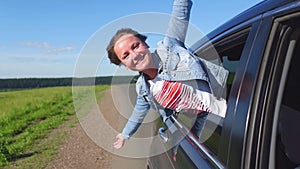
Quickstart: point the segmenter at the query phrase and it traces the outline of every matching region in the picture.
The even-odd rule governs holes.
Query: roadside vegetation
[[[46,164],[53,156],[57,147],[66,134],[64,133],[58,133],[54,135],[49,135],[53,130],[59,127],[67,121],[71,121],[70,125],[76,123],[77,123],[73,102],[72,87],[52,87],[48,88],[43,88],[33,89],[4,91],[0,92],[0,142],[0,167],[8,166],[19,161],[22,161],[19,167],[22,168],[43,168]],[[97,94],[97,99],[101,99],[97,93],[109,87],[106,85],[95,86],[95,91]],[[82,96],[84,99],[84,92]],[[32,166],[33,162],[35,166]]]

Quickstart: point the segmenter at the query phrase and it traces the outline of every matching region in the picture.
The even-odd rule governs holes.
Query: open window
[[[230,92],[232,84],[236,71],[236,69],[238,65],[245,45],[250,29],[250,27],[239,31],[216,42],[215,42],[204,49],[197,51],[196,55],[207,60],[209,60],[217,64],[219,64],[229,71],[229,75],[227,81],[227,89],[224,94],[226,95],[224,97],[228,99],[228,96]]]
[[[246,27],[248,28],[241,29],[227,36],[217,40],[207,45],[204,45],[196,51],[195,55],[199,57],[207,60],[219,65],[222,65],[225,69],[229,70],[229,75],[227,81],[227,85],[222,97],[227,99],[230,92],[233,81],[236,73],[236,69],[239,65],[240,61],[251,27]],[[200,138],[195,134],[194,136],[200,144],[205,146],[214,156],[218,156],[219,148],[219,144],[222,131],[222,127],[224,118],[213,114],[209,114],[208,116],[203,129],[201,129],[201,133]],[[177,118],[179,122],[185,126],[186,128],[190,128],[193,134],[193,126],[195,123],[195,118],[191,118],[188,114],[183,113],[179,113]]]

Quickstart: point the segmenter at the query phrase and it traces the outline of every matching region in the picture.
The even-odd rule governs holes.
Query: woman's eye
[[[133,45],[133,49],[135,49],[139,47],[140,43],[138,42]]]
[[[122,58],[123,60],[127,58],[128,58],[129,53],[128,55],[128,53],[124,53]]]

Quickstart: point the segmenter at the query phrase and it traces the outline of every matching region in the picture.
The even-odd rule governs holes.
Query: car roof
[[[193,51],[209,39],[212,39],[217,36],[233,27],[251,19],[275,8],[296,0],[265,0],[261,2],[260,2],[239,14],[234,17],[220,26],[213,30],[213,31],[206,35],[204,39],[201,39],[194,44],[191,48],[192,52]]]

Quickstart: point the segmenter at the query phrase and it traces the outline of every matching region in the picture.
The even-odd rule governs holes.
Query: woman
[[[107,48],[108,55],[112,63],[118,65],[122,64],[131,70],[140,72],[141,74],[136,84],[137,92],[137,101],[132,114],[122,132],[117,135],[114,147],[117,149],[121,148],[124,144],[126,139],[129,139],[135,132],[142,122],[150,108],[150,107],[155,108],[157,103],[166,108],[172,108],[181,110],[178,106],[168,107],[168,105],[162,103],[162,93],[158,92],[164,84],[168,85],[169,83],[180,82],[180,84],[184,85],[181,89],[189,88],[191,86],[196,88],[198,92],[212,93],[205,65],[195,56],[189,53],[186,49],[184,45],[190,15],[190,11],[192,4],[191,0],[174,0],[172,14],[172,16],[169,22],[168,29],[165,37],[157,46],[157,50],[153,53],[149,52],[149,47],[146,42],[146,36],[140,34],[132,29],[126,28],[119,30],[111,40]],[[202,128],[207,113],[200,113],[202,121],[196,120],[195,124],[192,130],[194,129],[199,133],[195,133],[198,137]],[[170,97],[174,100],[182,100],[182,95],[177,95],[180,97]],[[223,99],[222,103],[225,102],[225,106],[217,107],[218,110],[222,109],[226,109],[226,103]],[[208,107],[213,104],[212,100],[208,99]],[[227,76],[226,71],[222,75]],[[221,77],[222,80],[227,78]],[[206,111],[204,110],[200,110],[199,112]],[[212,98],[217,101],[213,96]],[[188,109],[190,107],[184,107]],[[183,90],[180,91],[182,94]]]

